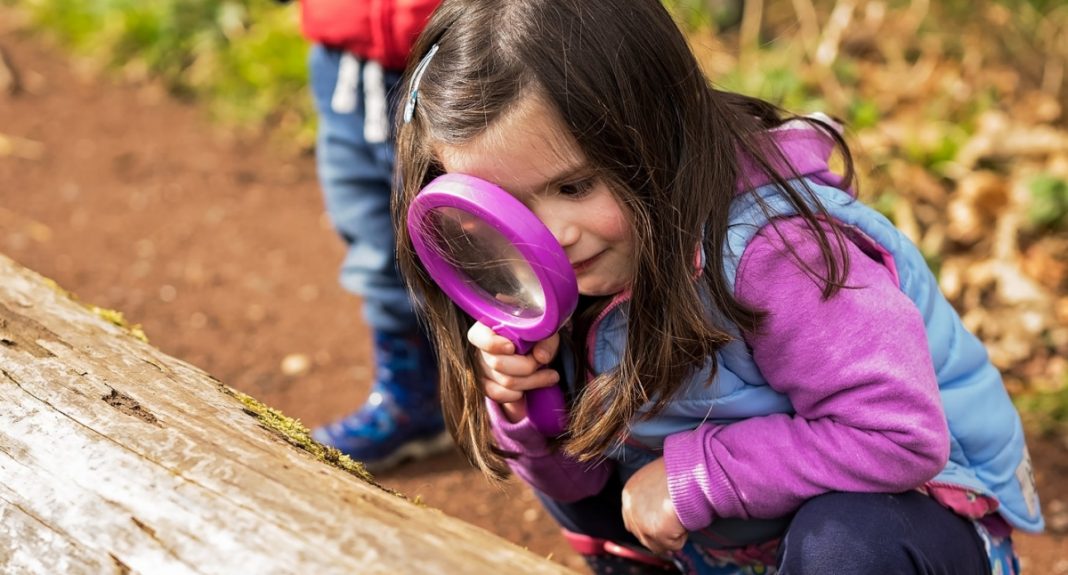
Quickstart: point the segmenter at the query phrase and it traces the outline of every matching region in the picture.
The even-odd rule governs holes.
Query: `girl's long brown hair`
[[[431,150],[434,144],[461,145],[477,137],[524,98],[535,94],[554,106],[589,163],[598,170],[631,214],[636,248],[626,344],[619,366],[583,385],[571,408],[571,424],[561,446],[569,453],[584,459],[596,458],[623,435],[642,405],[653,401],[652,415],[662,410],[688,376],[711,360],[732,337],[720,322],[730,322],[748,333],[759,329],[763,314],[738,302],[725,278],[722,256],[728,224],[728,210],[740,179],[739,155],[746,154],[778,183],[822,247],[825,274],[804,268],[823,283],[826,298],[842,287],[848,263],[838,229],[826,234],[821,209],[814,209],[810,190],[792,188],[773,166],[785,166],[785,159],[766,132],[790,119],[773,105],[758,99],[718,90],[707,81],[679,29],[658,0],[444,0],[414,47],[408,73],[435,43],[439,48],[422,75],[412,122],[397,121],[399,178],[394,204],[399,263],[431,329],[438,352],[444,413],[449,429],[465,454],[490,476],[503,477],[508,472],[501,453],[494,448],[473,348],[465,339],[472,320],[452,304],[427,275],[413,251],[406,225],[407,206],[420,189],[443,170]],[[838,144],[846,167],[843,188],[853,181],[852,161],[845,143],[834,130],[821,126]],[[696,247],[706,254],[703,273],[694,281]],[[401,109],[409,97],[407,76],[402,84]]]

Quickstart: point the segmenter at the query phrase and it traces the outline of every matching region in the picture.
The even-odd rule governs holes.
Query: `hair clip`
[[[433,57],[439,48],[439,44],[434,44],[418,64],[413,73],[409,88],[409,97],[404,109],[403,120],[405,124],[410,123],[413,117],[418,97],[419,86],[423,75]]]

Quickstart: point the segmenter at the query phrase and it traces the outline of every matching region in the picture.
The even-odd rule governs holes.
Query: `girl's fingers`
[[[507,389],[514,391],[522,392],[558,384],[560,377],[556,370],[546,368],[542,368],[528,375],[513,375],[494,370],[486,370],[484,376],[499,385]]]
[[[665,545],[669,551],[678,551],[682,549],[686,543],[688,537],[688,533],[684,533],[670,538],[666,541]]]
[[[483,387],[485,395],[494,401],[500,404],[505,404],[519,401],[524,397],[523,392],[511,390],[486,377],[483,381]]]
[[[555,356],[558,350],[560,338],[559,334],[554,334],[547,339],[537,342],[531,352],[532,357],[542,365],[550,363]]]
[[[635,535],[644,546],[654,553],[659,555],[682,549],[686,540],[686,536],[676,537],[658,536],[651,534],[645,534]]]
[[[560,376],[555,370],[544,367],[556,354],[559,343],[559,336],[555,335],[537,344],[530,354],[516,356],[514,344],[506,338],[495,334],[487,325],[477,322],[468,330],[467,337],[469,342],[479,350],[478,358],[483,372],[483,386],[485,395],[500,404],[507,404],[517,402],[523,397],[523,393],[530,390],[554,385],[559,382]]]
[[[484,352],[491,354],[506,355],[510,355],[515,353],[515,347],[513,343],[506,338],[495,333],[487,326],[477,321],[469,330],[467,334],[468,341],[473,345]]]
[[[504,375],[518,377],[530,376],[539,370],[541,366],[536,360],[529,356],[524,355],[504,354],[495,354],[482,351],[481,356],[482,361],[486,367],[493,371],[498,372]]]

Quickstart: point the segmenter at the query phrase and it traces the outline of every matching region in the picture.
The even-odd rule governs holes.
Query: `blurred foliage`
[[[1029,394],[1016,398],[1015,402],[1019,410],[1024,413],[1032,429],[1036,429],[1041,434],[1059,434],[1063,433],[1068,422],[1068,386],[1060,390],[1053,392],[1042,392]]]
[[[1041,174],[1030,181],[1030,190],[1032,201],[1029,213],[1029,222],[1037,228],[1064,231],[1068,225],[1068,180],[1048,174]]]
[[[738,2],[743,13],[737,22],[722,22],[709,15],[711,2],[666,0],[681,22],[712,81],[723,88],[761,96],[799,113],[823,111],[846,121],[848,138],[859,165],[861,196],[893,220],[921,249],[966,325],[983,340],[1023,409],[1032,410],[1042,426],[1068,430],[1068,136],[1068,5],[1061,0],[1002,0],[980,3],[959,0],[776,0]]]
[[[942,0],[664,0],[691,38],[691,45],[712,81],[721,88],[761,96],[797,113],[823,111],[843,120],[860,169],[860,195],[890,217],[919,246],[966,324],[985,342],[1015,396],[1037,398],[1020,404],[1058,421],[1068,419],[1068,127],[1068,4],[1061,0]],[[18,7],[34,21],[98,63],[135,81],[162,82],[176,94],[199,98],[225,123],[280,133],[306,147],[312,145],[313,121],[306,91],[305,44],[298,35],[296,6],[256,0],[2,0]]]
[[[182,97],[195,97],[205,102],[213,115],[226,124],[254,130],[282,127],[287,136],[296,136],[302,146],[311,146],[313,130],[311,104],[305,90],[307,83],[307,44],[299,35],[297,7],[268,0],[1,0],[24,9],[35,25],[56,35],[60,40],[99,66],[120,72],[127,79],[140,82],[161,82],[171,92]]]

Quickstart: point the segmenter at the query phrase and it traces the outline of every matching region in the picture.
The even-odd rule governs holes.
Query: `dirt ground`
[[[311,156],[298,156],[268,142],[241,140],[210,124],[201,111],[167,97],[160,89],[102,80],[46,42],[7,26],[0,8],[0,46],[22,78],[22,93],[7,95],[0,83],[0,252],[54,280],[86,302],[123,312],[130,322],[141,324],[153,345],[202,368],[224,382],[314,427],[357,407],[366,394],[371,373],[367,330],[361,321],[359,301],[338,287],[335,274],[344,250],[325,219]],[[385,485],[580,570],[583,562],[564,545],[550,519],[516,480],[499,489],[485,480],[455,452],[406,466],[377,478]],[[1037,479],[1051,528],[1044,535],[1018,537],[1025,572],[1068,574],[1068,441],[1031,435]]]

